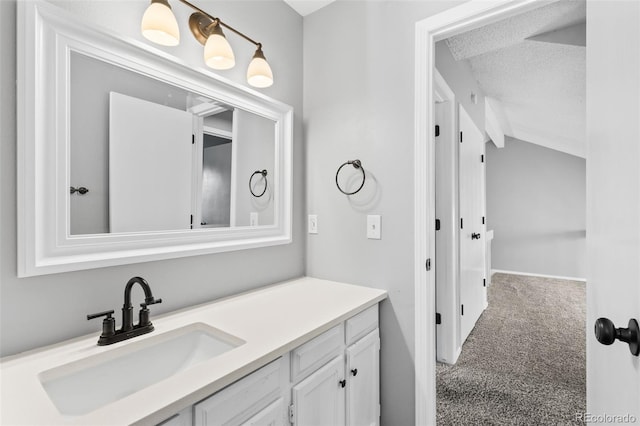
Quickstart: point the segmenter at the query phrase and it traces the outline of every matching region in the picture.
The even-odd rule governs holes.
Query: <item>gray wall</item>
[[[304,18],[304,92],[307,187],[307,213],[318,215],[318,235],[307,235],[307,273],[312,276],[386,289],[390,298],[381,305],[381,379],[382,425],[414,425],[414,263],[413,201],[414,85],[414,43],[416,22],[459,3],[454,1],[415,2],[397,1],[338,1]],[[360,158],[367,173],[366,185],[360,193],[349,198],[338,191],[335,184],[335,171],[344,161]],[[366,238],[366,214],[381,214],[382,240],[372,240]]]
[[[586,277],[586,163],[585,159],[556,151],[508,137],[504,148],[498,149],[491,143],[487,144],[486,156],[487,206],[487,228],[495,231],[492,247],[492,269],[568,277],[582,278]]]
[[[16,26],[15,1],[0,1],[0,39],[3,55],[0,71],[1,90],[0,103],[0,233],[0,355],[4,356],[88,333],[99,333],[101,323],[86,321],[86,313],[121,308],[124,284],[131,276],[140,275],[148,279],[156,296],[164,299],[162,304],[154,306],[152,315],[207,301],[304,274],[305,244],[301,226],[303,222],[303,167],[294,167],[293,244],[274,247],[233,252],[20,279],[16,275],[16,96],[15,88]],[[303,160],[301,115],[302,111],[302,18],[281,1],[221,1],[214,4],[199,1],[195,2],[261,41],[276,78],[275,85],[260,92],[294,106],[294,162],[299,165]],[[126,36],[143,41],[139,34],[140,20],[148,1],[88,2],[60,1],[60,5],[87,20],[112,29]],[[183,39],[180,46],[172,48],[158,48],[178,57],[192,67],[202,67],[202,47],[193,40],[186,25],[189,9],[177,3],[172,7],[178,16]],[[252,45],[230,35],[229,39],[235,50],[237,65],[233,70],[219,72],[224,77],[241,84],[246,84],[246,69],[253,53]],[[133,296],[138,299],[143,296],[138,293]]]
[[[250,212],[258,213],[258,225],[272,225],[274,221],[273,189],[275,185],[275,175],[274,171],[275,157],[275,140],[274,123],[266,118],[237,109],[233,118],[237,121],[235,140],[237,153],[236,174],[236,226],[248,226],[250,222]],[[267,170],[267,189],[262,197],[254,197],[249,190],[249,181],[253,173],[259,170]],[[260,194],[264,189],[262,175],[255,175],[251,181],[255,194]]]
[[[470,116],[478,128],[483,132],[485,131],[485,94],[479,86],[467,60],[456,61],[447,45],[445,40],[436,43],[435,57],[436,67],[455,95],[457,103],[462,105]],[[471,93],[477,94],[477,102],[474,104],[471,100]]]

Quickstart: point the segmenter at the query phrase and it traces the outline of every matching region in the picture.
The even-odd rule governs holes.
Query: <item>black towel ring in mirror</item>
[[[348,195],[353,195],[359,192],[363,187],[365,183],[366,177],[365,171],[362,165],[360,160],[357,159],[352,161],[348,161],[342,164],[338,169],[336,173],[336,186],[343,194]],[[347,192],[343,190],[340,186],[338,179],[339,174],[342,168],[347,165],[352,165],[355,169],[359,169],[362,173],[362,181],[359,187],[355,191],[351,192]]]
[[[262,197],[265,193],[267,189],[267,184],[268,182],[266,178],[267,174],[267,170],[256,170],[251,176],[249,180],[249,187],[251,194],[255,197]],[[252,186],[252,182],[253,178],[256,175],[260,175],[264,178],[264,182],[265,182],[263,191],[259,194],[254,193]]]

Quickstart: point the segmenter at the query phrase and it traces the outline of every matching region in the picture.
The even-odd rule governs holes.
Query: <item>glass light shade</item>
[[[230,45],[224,36],[221,31],[214,31],[207,39],[204,49],[204,60],[207,65],[208,66],[214,69],[221,70],[225,70],[234,67],[235,63],[235,59],[233,51]]]
[[[273,76],[272,71],[268,63],[260,50],[260,54],[256,53],[249,65],[247,72],[247,81],[252,86],[260,88],[265,88],[271,86],[273,83]]]
[[[141,29],[143,36],[149,40],[155,43],[166,46],[175,46],[179,44],[180,39],[178,23],[168,3],[164,2],[154,1],[149,6],[142,17]]]

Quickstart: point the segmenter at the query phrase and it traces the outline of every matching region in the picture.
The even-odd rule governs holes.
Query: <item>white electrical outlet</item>
[[[367,239],[381,239],[381,215],[367,215]]]
[[[309,215],[308,218],[308,233],[311,234],[317,234],[318,232],[318,220],[317,215]]]
[[[250,212],[250,226],[258,226],[259,224],[259,217],[258,212]]]

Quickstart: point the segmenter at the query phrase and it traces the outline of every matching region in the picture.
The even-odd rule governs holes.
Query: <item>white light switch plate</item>
[[[317,215],[309,215],[308,218],[308,233],[311,234],[318,234],[318,220]]]
[[[250,226],[258,226],[259,224],[259,219],[258,212],[250,212]]]
[[[367,215],[367,239],[381,239],[381,215]]]

